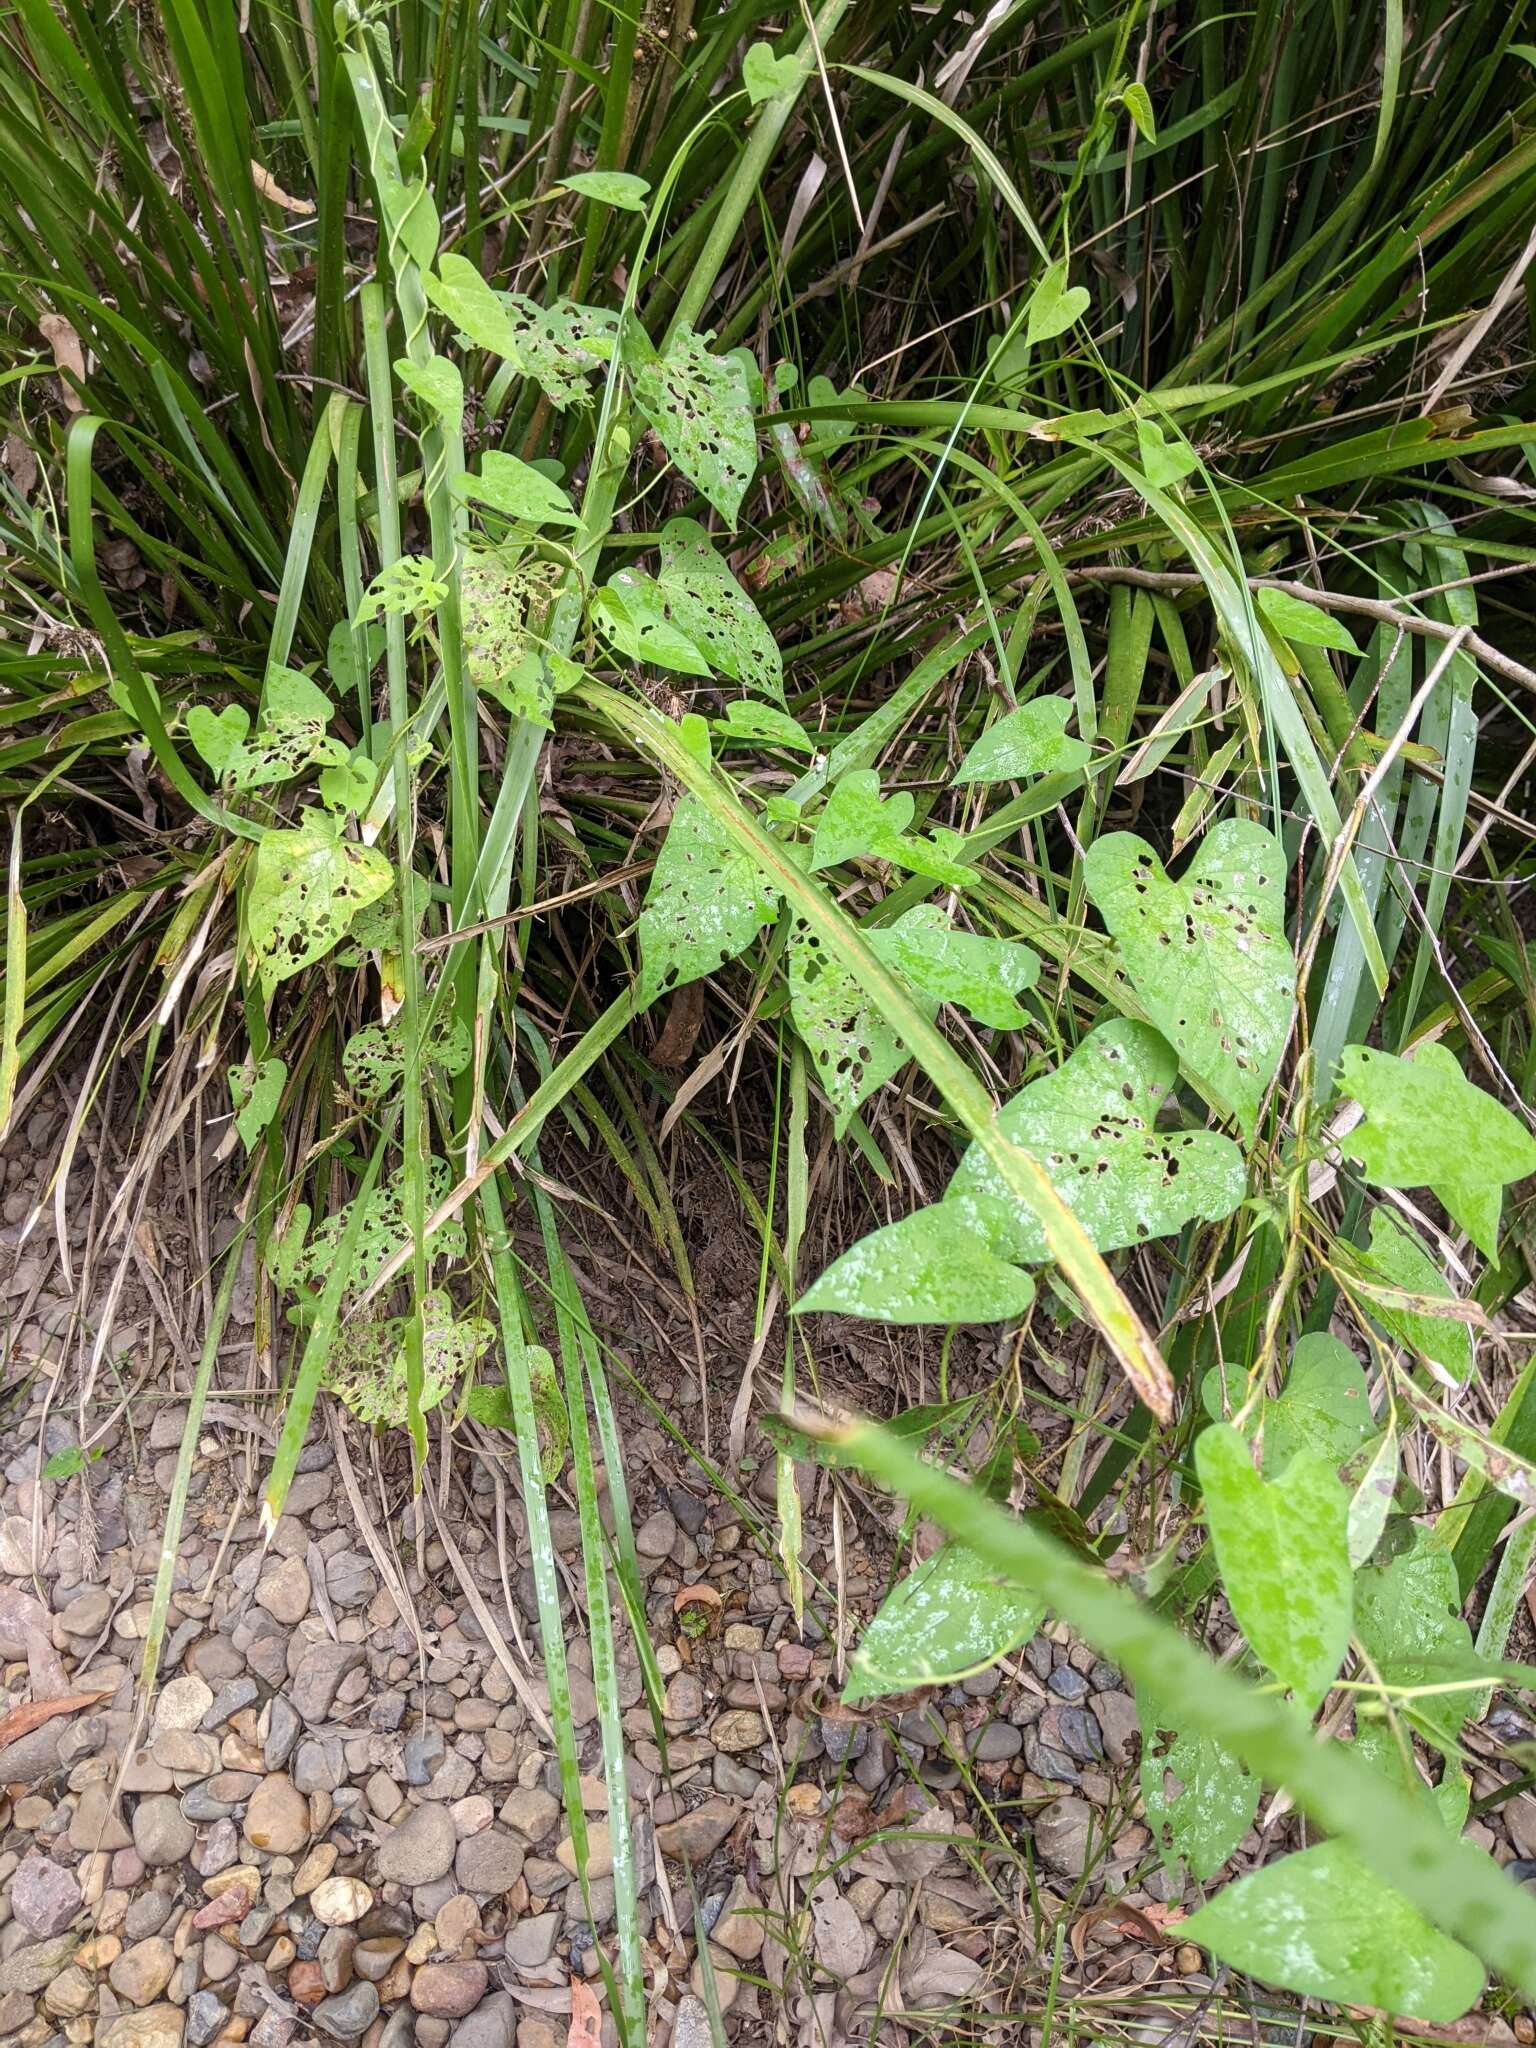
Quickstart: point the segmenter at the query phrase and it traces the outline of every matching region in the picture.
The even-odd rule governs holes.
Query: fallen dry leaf
[[[57,1715],[77,1713],[110,1697],[112,1688],[62,1698],[35,1700],[18,1706],[0,1718],[0,1748],[33,1731]]]
[[[290,195],[280,187],[267,170],[253,158],[250,163],[252,180],[259,194],[273,204],[296,215],[311,215],[315,210],[313,203]]]
[[[583,1980],[573,1977],[570,1984],[571,2002],[571,2018],[567,2038],[567,2048],[599,2048],[602,2017],[600,2004],[592,1987]]]
[[[68,372],[83,383],[85,378],[85,361],[78,335],[71,322],[62,314],[50,313],[40,316],[38,323],[40,332],[52,351],[55,363],[60,372]],[[85,411],[85,400],[62,373],[60,379],[61,396],[66,410],[72,413]]]

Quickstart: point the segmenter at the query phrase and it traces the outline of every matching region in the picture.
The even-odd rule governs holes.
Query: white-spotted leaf
[[[1044,1614],[1044,1604],[1023,1588],[1009,1582],[961,1544],[950,1541],[893,1587],[851,1658],[843,1700],[849,1705],[921,1685],[948,1684],[984,1669],[1033,1636]]]
[[[1180,1730],[1161,1703],[1139,1691],[1137,1701],[1142,1737],[1140,1784],[1145,1812],[1166,1868],[1179,1880],[1186,1862],[1199,1882],[1207,1882],[1235,1850],[1254,1818],[1262,1786],[1236,1758],[1210,1737]]]
[[[1315,1710],[1337,1673],[1349,1641],[1352,1596],[1347,1534],[1348,1495],[1329,1456],[1308,1450],[1294,1456],[1278,1479],[1266,1482],[1254,1469],[1249,1444],[1235,1428],[1220,1423],[1204,1430],[1195,1443],[1196,1466],[1204,1497],[1206,1517],[1229,1604],[1253,1651],[1273,1674],[1294,1691],[1307,1712]]]
[[[1496,1260],[1504,1186],[1536,1172],[1536,1138],[1521,1120],[1465,1077],[1453,1052],[1433,1042],[1408,1059],[1360,1046],[1347,1046],[1340,1061],[1339,1090],[1359,1103],[1366,1116],[1342,1141],[1343,1150],[1359,1160],[1366,1179],[1393,1188],[1430,1187],[1448,1212],[1486,1256]]]
[[[1381,1680],[1396,1696],[1394,1710],[1448,1757],[1455,1753],[1461,1730],[1477,1696],[1475,1688],[1441,1690],[1476,1670],[1471,1632],[1461,1613],[1461,1595],[1455,1562],[1449,1550],[1433,1546],[1419,1535],[1412,1549],[1359,1572],[1356,1580],[1354,1630]]]
[[[638,921],[642,963],[637,994],[642,1004],[667,991],[707,975],[742,952],[779,911],[779,894],[697,799],[685,796],[675,811]]]
[[[777,645],[750,596],[736,580],[704,528],[692,519],[669,520],[660,537],[660,565],[656,578],[633,570],[621,570],[610,580],[605,594],[617,596],[627,618],[650,634],[652,646],[673,646],[669,636],[676,635],[680,658],[662,663],[692,674],[718,673],[782,704],[783,698],[782,662]]]
[[[995,1256],[979,1227],[941,1202],[871,1232],[842,1254],[798,1299],[799,1312],[827,1311],[906,1325],[946,1325],[1010,1320],[1026,1311],[1036,1291],[1029,1274]]]
[[[855,1109],[906,1064],[910,1053],[854,975],[807,924],[797,919],[790,934],[788,975],[792,1016],[812,1060],[821,1086],[834,1112],[834,1129],[842,1136]],[[916,999],[931,1017],[938,1006],[918,993]]]
[[[1311,1450],[1325,1455],[1337,1470],[1376,1433],[1362,1364],[1345,1344],[1324,1332],[1305,1334],[1295,1346],[1284,1386],[1279,1396],[1265,1407],[1263,1422],[1263,1466],[1266,1477],[1279,1478],[1297,1455]]]
[[[1175,1924],[1178,1935],[1200,1945],[1231,1967],[1298,1994],[1448,2025],[1468,2011],[1481,1995],[1485,1972],[1475,1956],[1431,1925],[1418,1910],[1335,1840],[1279,1858],[1224,1889],[1185,1922]]]
[[[1065,732],[1073,707],[1063,696],[1034,697],[994,723],[969,749],[954,780],[960,783],[991,783],[1079,769],[1089,760],[1091,750],[1084,741]]]
[[[1296,964],[1284,931],[1284,858],[1273,835],[1247,820],[1225,820],[1214,827],[1180,880],[1170,880],[1151,848],[1136,835],[1118,831],[1094,842],[1084,865],[1087,888],[1114,939],[1139,999],[1214,1106],[1232,1112],[1247,1136],[1255,1132],[1260,1102],[1275,1073],[1292,1024]]]
[[[1192,1219],[1215,1220],[1230,1215],[1245,1195],[1246,1175],[1239,1148],[1217,1132],[1157,1131],[1157,1113],[1176,1079],[1178,1065],[1165,1042],[1146,1025],[1116,1019],[1092,1031],[1061,1068],[1027,1085],[999,1112],[1000,1131],[1036,1156],[1098,1249],[1109,1250],[1172,1234]],[[1007,1231],[993,1238],[997,1250],[1025,1264],[1042,1263],[1050,1257],[1043,1227],[1033,1214],[1007,1195],[997,1170],[978,1146],[970,1147],[946,1190],[945,1201],[967,1207],[980,1198],[1009,1217]]]
[[[1040,966],[1039,957],[1023,943],[955,930],[936,904],[915,905],[891,925],[867,933],[870,945],[886,963],[935,1000],[964,1008],[977,1022],[1002,1030],[1023,1028],[1029,1015],[1016,1001],[1017,993],[1036,984]]]
[[[287,1066],[281,1058],[269,1057],[254,1066],[230,1067],[228,1078],[235,1115],[236,1130],[247,1152],[251,1151],[277,1111],[287,1076]]]
[[[407,1316],[368,1321],[347,1321],[338,1329],[323,1377],[323,1385],[359,1419],[376,1427],[405,1427],[408,1417],[406,1344]],[[496,1334],[494,1325],[480,1317],[455,1318],[451,1298],[436,1290],[423,1296],[423,1381],[419,1412],[431,1411],[473,1366]]]

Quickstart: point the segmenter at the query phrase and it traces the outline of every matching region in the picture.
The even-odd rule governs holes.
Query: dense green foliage
[[[719,1157],[763,1246],[759,1333],[781,1297],[784,1404],[813,1381],[824,1310],[1080,1345],[1066,1450],[1043,1454],[1013,1369],[898,1420],[901,1437],[777,1430],[778,1554],[800,1605],[798,1457],[863,1463],[950,1527],[951,1541],[896,1584],[851,1670],[856,1699],[955,1678],[1018,1646],[1051,1608],[1122,1663],[1141,1689],[1146,1811],[1168,1864],[1213,1880],[1274,1784],[1332,1835],[1213,1895],[1190,1932],[1233,1966],[1297,1992],[1453,2020],[1482,1994],[1483,1964],[1536,1993],[1536,1910],[1467,1842],[1463,1725],[1491,1696],[1531,1548],[1507,1524],[1536,1500],[1536,1396],[1495,1337],[1529,1282],[1536,979],[1521,913],[1528,850],[1536,56],[1515,6],[998,5],[542,5],[106,9],[18,0],[0,30],[0,255],[10,307],[0,508],[0,787],[12,819],[0,1075],[5,1120],[58,1068],[109,1074],[145,1186],[191,1097],[250,1177],[198,1384],[205,1393],[247,1232],[286,1404],[265,1506],[277,1514],[322,1386],[425,1456],[429,1425],[512,1428],[530,1517],[551,1713],[579,1855],[586,1855],[544,1486],[566,1464],[579,1502],[620,1911],[610,1995],[631,2041],[646,2025],[611,1631],[621,1602],[649,1659],[606,1347],[562,1244],[562,1194],[540,1147],[586,1147],[694,1298],[661,1119]],[[767,1105],[767,1159],[725,1158],[704,1105],[642,1020],[650,1009],[708,1083],[739,1052]],[[807,1196],[824,1117],[867,1235],[812,1241]],[[1194,1650],[1219,1583],[1247,1682]],[[1282,1934],[1299,1913],[1334,1926],[1303,1955]],[[611,1552],[597,1520],[600,1463],[616,1508]],[[1425,1443],[1460,1490],[1427,1497]]]

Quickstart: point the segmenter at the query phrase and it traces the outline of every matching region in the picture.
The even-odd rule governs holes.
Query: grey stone
[[[34,1936],[45,1938],[62,1934],[70,1925],[81,1908],[82,1896],[80,1886],[73,1872],[44,1856],[27,1856],[11,1878],[10,1899],[14,1918]]]
[[[680,2000],[671,2036],[671,2048],[712,2048],[713,2035],[708,2009],[698,1997],[688,1994]]]
[[[280,1771],[286,1765],[302,1727],[298,1714],[284,1695],[276,1694],[270,1702],[269,1731],[264,1744],[264,1761],[269,1772]]]
[[[314,2008],[313,2019],[319,2029],[333,2038],[348,2041],[360,2038],[372,2023],[380,2008],[379,1992],[374,1985],[360,1979],[341,1993],[325,1998]]]
[[[144,1863],[151,1868],[174,1864],[187,1857],[195,1840],[195,1829],[175,1798],[169,1795],[155,1795],[141,1800],[133,1816],[133,1843]]]
[[[0,1960],[0,1993],[18,1992],[33,1993],[41,1991],[67,1966],[77,1944],[73,1935],[65,1934],[44,1942],[22,1946]]]
[[[522,1873],[525,1859],[524,1845],[516,1836],[497,1826],[467,1839],[458,1845],[454,1863],[455,1880],[463,1891],[485,1896],[497,1896],[510,1890]]]
[[[1053,1669],[1047,1681],[1048,1688],[1060,1698],[1070,1702],[1080,1702],[1086,1697],[1089,1689],[1089,1681],[1069,1664],[1062,1664]]]
[[[443,1805],[427,1804],[415,1808],[403,1823],[382,1840],[376,1855],[376,1867],[381,1878],[413,1887],[431,1882],[444,1876],[453,1865],[458,1845],[453,1820]]]
[[[1087,1801],[1079,1797],[1067,1796],[1055,1800],[1037,1815],[1033,1824],[1033,1839],[1038,1852],[1051,1869],[1074,1879],[1082,1876],[1086,1867],[1089,1839],[1094,1823],[1094,1813]]]
[[[200,1725],[206,1731],[212,1731],[227,1721],[236,1713],[255,1702],[259,1695],[258,1683],[246,1673],[221,1684]]]
[[[404,1764],[407,1783],[417,1787],[427,1785],[432,1774],[430,1767],[444,1755],[445,1741],[441,1728],[430,1723],[413,1731],[406,1739],[404,1747]]]
[[[477,2008],[455,2025],[450,2037],[450,2048],[512,2048],[516,2038],[519,2009],[507,1991],[495,1991],[485,1998]],[[554,1914],[540,1917],[554,1919]]]
[[[559,1930],[561,1916],[554,1911],[525,1916],[509,1927],[505,1942],[506,1956],[515,1966],[530,1970],[537,1969],[547,1962],[554,1949]]]
[[[292,1780],[300,1793],[333,1792],[345,1781],[347,1774],[342,1742],[336,1736],[321,1739],[309,1738],[298,1743],[291,1772]]]
[[[186,2036],[190,2048],[206,2048],[221,2030],[228,2016],[222,2003],[215,1993],[209,1990],[201,1990],[194,1993],[188,2002]]]
[[[0,1783],[35,1786],[56,1773],[61,1767],[60,1746],[64,1729],[62,1719],[56,1718],[0,1749]]]
[[[327,1642],[310,1644],[300,1655],[288,1694],[292,1705],[306,1725],[313,1727],[327,1719],[342,1681],[363,1662],[361,1645]]]
[[[967,1745],[971,1755],[979,1762],[1006,1761],[1018,1755],[1022,1749],[1024,1738],[1021,1730],[1008,1722],[993,1720],[971,1734]]]

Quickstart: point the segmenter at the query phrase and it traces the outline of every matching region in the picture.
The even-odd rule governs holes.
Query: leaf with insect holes
[[[1067,264],[1060,261],[1050,265],[1043,273],[1030,298],[1026,314],[1026,337],[1030,344],[1057,338],[1071,327],[1086,310],[1090,302],[1090,295],[1084,287],[1069,285]]]
[[[333,765],[346,760],[346,744],[326,733],[334,709],[325,692],[301,672],[279,667],[268,672],[260,721],[254,737],[248,737],[249,718],[242,706],[229,705],[216,715],[200,704],[189,708],[186,719],[188,735],[201,757],[223,784],[238,791],[289,780],[315,763]]]
[[[1211,829],[1179,882],[1168,877],[1152,849],[1136,835],[1119,831],[1093,842],[1084,865],[1087,889],[1115,941],[1137,995],[1212,1105],[1233,1114],[1247,1137],[1254,1136],[1261,1100],[1276,1072],[1293,1020],[1296,964],[1284,932],[1285,869],[1282,848],[1269,832],[1246,820],[1224,820]]]
[[[257,1063],[253,1070],[248,1067],[231,1067],[228,1071],[228,1079],[234,1111],[236,1131],[249,1153],[276,1113],[287,1078],[286,1063],[279,1058],[273,1057]]]
[[[946,1325],[1010,1320],[1024,1313],[1035,1295],[1031,1276],[993,1254],[982,1226],[941,1202],[870,1232],[837,1258],[798,1299],[797,1312],[824,1311],[907,1325]]]
[[[533,465],[503,451],[488,450],[483,454],[479,474],[461,472],[455,479],[455,491],[464,500],[486,506],[512,520],[531,525],[576,525],[579,519],[561,485]]]
[[[727,705],[724,718],[713,720],[713,729],[725,744],[761,744],[809,754],[815,752],[815,743],[800,723],[783,711],[750,699],[734,699]]]
[[[570,191],[595,202],[634,212],[644,212],[646,198],[651,189],[649,181],[631,173],[595,170],[569,174],[561,180],[556,188]]]
[[[1245,1168],[1238,1146],[1217,1132],[1157,1131],[1156,1118],[1177,1077],[1177,1063],[1167,1045],[1148,1025],[1115,1019],[1092,1030],[1061,1068],[1025,1086],[998,1114],[998,1130],[1037,1158],[1099,1251],[1109,1250],[1173,1234],[1191,1219],[1216,1220],[1232,1214],[1247,1190]],[[971,1145],[951,1180],[943,1201],[966,1209],[982,1202],[1006,1215],[1008,1227],[993,1238],[996,1251],[1023,1264],[1044,1263],[1050,1256],[1043,1226],[1033,1213],[1009,1195],[996,1168],[978,1145]]]
[[[376,790],[379,778],[379,767],[363,746],[352,751],[345,761],[322,770],[317,777],[317,788],[323,804],[332,811],[359,816],[364,813]]]
[[[1017,993],[1036,984],[1040,967],[1039,956],[1022,943],[956,930],[935,904],[916,905],[890,925],[867,932],[870,945],[886,964],[937,1001],[958,1005],[978,1022],[1002,1030],[1023,1028],[1030,1016],[1016,1001]]]
[[[1063,696],[1033,698],[996,721],[969,749],[954,779],[958,783],[988,783],[1077,770],[1088,762],[1091,751],[1086,742],[1065,732],[1073,707]]]
[[[1453,1052],[1433,1042],[1408,1059],[1356,1045],[1345,1048],[1339,1067],[1338,1092],[1360,1104],[1366,1118],[1341,1140],[1341,1149],[1358,1160],[1367,1181],[1394,1188],[1430,1187],[1451,1216],[1490,1260],[1496,1260],[1504,1186],[1536,1172],[1536,1139],[1524,1123],[1490,1095],[1466,1079]]]
[[[390,890],[394,877],[390,862],[379,850],[342,839],[339,821],[310,810],[296,829],[268,831],[257,846],[249,868],[245,905],[246,933],[266,996],[279,984],[324,956],[339,942],[356,912]]]
[[[1475,1688],[1454,1689],[1456,1679],[1472,1675],[1475,1665],[1471,1632],[1461,1613],[1461,1589],[1451,1551],[1429,1545],[1425,1532],[1415,1532],[1414,1547],[1377,1565],[1366,1565],[1356,1576],[1354,1631],[1380,1680],[1397,1695],[1393,1709],[1447,1756],[1453,1755],[1475,1698]],[[1452,1690],[1425,1690],[1450,1685]]]
[[[1346,626],[1334,615],[1315,604],[1289,593],[1261,586],[1255,593],[1258,609],[1270,625],[1284,638],[1294,643],[1353,653],[1359,653],[1358,646]]]
[[[543,635],[559,581],[560,565],[530,556],[518,557],[493,549],[466,549],[461,564],[461,625],[468,676],[476,691],[499,702],[513,717],[548,726],[551,722],[555,692],[580,676],[577,666],[543,643]]]
[[[343,1073],[350,1092],[361,1102],[375,1102],[403,1076],[407,1062],[402,1019],[398,1014],[390,1023],[377,1022],[361,1028],[349,1038],[342,1052]],[[455,1077],[468,1067],[472,1050],[468,1025],[446,1009],[432,1021],[422,1039],[423,1066]]]
[[[1475,2004],[1484,1987],[1484,1968],[1472,1953],[1434,1928],[1415,1907],[1336,1841],[1327,1841],[1277,1859],[1228,1886],[1171,1931],[1204,1948],[1232,1968],[1295,1993],[1449,2026]]]
[[[795,1025],[812,1059],[821,1086],[834,1112],[834,1130],[841,1137],[855,1109],[906,1064],[910,1051],[887,1024],[877,1004],[816,931],[797,918],[790,933],[788,975],[791,1009]],[[914,999],[931,1019],[938,1005],[918,992]]]
[[[1234,1427],[1220,1423],[1206,1428],[1196,1440],[1195,1455],[1209,1529],[1231,1611],[1256,1655],[1279,1680],[1294,1691],[1308,1714],[1315,1710],[1336,1675],[1348,1645],[1353,1605],[1347,1534],[1348,1495],[1329,1456],[1308,1450],[1294,1457],[1277,1480],[1266,1481],[1255,1471],[1248,1443]]]
[[[445,599],[448,587],[428,557],[408,554],[398,557],[378,572],[367,588],[352,620],[355,629],[376,619],[397,616],[415,620],[430,616]]]
[[[406,1341],[409,1317],[401,1316],[370,1322],[346,1322],[338,1329],[323,1374],[323,1385],[361,1420],[376,1427],[405,1427],[408,1418]],[[425,1413],[437,1406],[486,1350],[496,1334],[494,1324],[480,1317],[455,1318],[450,1296],[435,1290],[422,1296],[423,1382],[419,1412]]]
[[[1296,1344],[1282,1392],[1265,1407],[1263,1419],[1263,1466],[1266,1477],[1279,1478],[1297,1455],[1310,1451],[1325,1455],[1337,1471],[1376,1433],[1362,1364],[1343,1342],[1319,1331],[1303,1336]]]
[[[516,358],[557,410],[590,403],[592,394],[588,379],[613,359],[619,332],[619,315],[611,309],[589,307],[565,299],[548,306],[522,294],[508,294],[504,304],[513,333]]]
[[[706,338],[685,325],[677,327],[664,355],[641,353],[632,369],[635,402],[671,460],[732,528],[758,461],[751,394],[744,365],[733,357],[714,354],[706,347]]]
[[[849,1678],[842,1697],[847,1706],[918,1686],[946,1685],[983,1670],[1033,1636],[1044,1614],[1044,1604],[1030,1591],[1008,1581],[963,1544],[950,1541],[898,1581],[869,1625],[849,1663]]]
[[[537,1426],[541,1468],[546,1484],[553,1484],[562,1468],[569,1443],[569,1417],[554,1361],[548,1351],[539,1346],[527,1346],[525,1352]],[[467,1414],[484,1426],[515,1432],[516,1424],[510,1390],[504,1381],[491,1384],[476,1384],[467,1391]]]
[[[753,105],[792,93],[803,75],[799,55],[776,57],[768,43],[754,43],[747,49],[742,66],[742,82]]]
[[[1180,1729],[1163,1705],[1138,1687],[1137,1704],[1142,1740],[1139,1777],[1145,1816],[1167,1871],[1181,1884],[1186,1862],[1198,1881],[1205,1884],[1234,1851],[1254,1819],[1262,1787],[1237,1758],[1211,1737]]]
[[[661,850],[638,923],[642,962],[636,997],[643,1006],[658,995],[708,975],[749,947],[759,930],[778,916],[780,893],[698,800],[688,795],[678,804]]]
[[[406,1215],[406,1175],[403,1166],[381,1187],[375,1188],[368,1200],[356,1248],[354,1270],[345,1283],[348,1294],[364,1291],[384,1264],[410,1243],[410,1231]],[[351,1203],[321,1221],[287,1262],[293,1281],[315,1287],[323,1286],[335,1264],[346,1235],[352,1212]],[[464,1229],[458,1219],[450,1219],[428,1235],[426,1249],[429,1258],[461,1258],[467,1245]],[[447,1197],[453,1181],[447,1161],[434,1157],[427,1160],[425,1178],[425,1208],[428,1215]]]
[[[674,519],[661,531],[659,575],[628,569],[617,571],[599,595],[598,621],[625,653],[689,674],[720,674],[783,704],[782,663],[778,648],[754,604],[716,552],[705,529],[691,519]]]
[[[1395,1292],[1430,1302],[1443,1299],[1455,1309],[1458,1297],[1419,1237],[1404,1226],[1382,1205],[1371,1210],[1369,1249],[1356,1248],[1356,1256],[1369,1275]],[[1469,1378],[1474,1361],[1472,1328],[1451,1314],[1439,1315],[1432,1310],[1393,1306],[1368,1296],[1362,1302],[1369,1314],[1400,1342],[1439,1366],[1458,1384]]]

